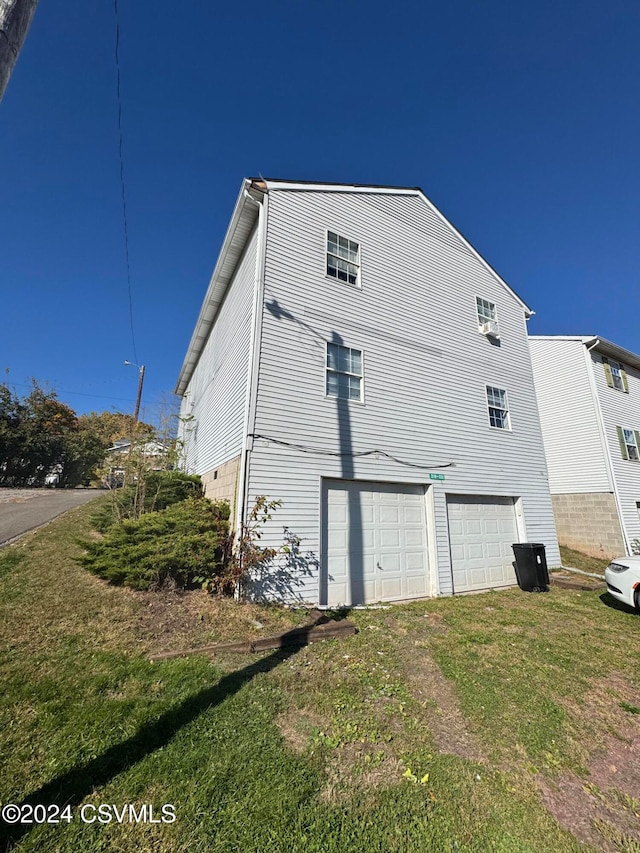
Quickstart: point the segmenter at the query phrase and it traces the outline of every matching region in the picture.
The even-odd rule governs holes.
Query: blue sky
[[[157,2],[150,4],[119,0],[124,155],[136,353],[147,369],[142,415],[154,420],[175,383],[243,176],[419,186],[536,313],[529,326],[533,334],[599,334],[639,353],[640,263],[640,109],[640,5],[634,2],[512,2],[383,2],[251,0],[235,4]],[[123,360],[135,360],[130,331],[119,177],[113,0],[41,2],[0,108],[0,158],[2,173],[0,368],[21,393],[31,376],[48,383],[77,411],[133,409],[138,376]]]

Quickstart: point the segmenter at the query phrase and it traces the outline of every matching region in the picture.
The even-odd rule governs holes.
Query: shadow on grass
[[[627,614],[638,615],[638,612],[632,607],[622,602],[615,598],[608,592],[604,592],[599,597],[603,604],[611,608]]]
[[[75,807],[96,789],[105,786],[114,778],[169,742],[182,728],[195,720],[204,712],[219,705],[236,693],[256,675],[270,671],[297,652],[299,648],[307,643],[307,634],[300,634],[300,628],[293,630],[291,640],[296,644],[287,646],[287,634],[283,635],[282,647],[244,668],[226,675],[214,686],[205,689],[190,697],[179,706],[168,711],[156,720],[142,727],[136,734],[124,741],[111,747],[94,759],[55,778],[27,796],[19,805],[56,804],[62,808],[68,805]],[[35,826],[31,824],[11,826],[0,822],[0,849],[9,850]],[[327,618],[322,617],[305,627],[309,630]]]

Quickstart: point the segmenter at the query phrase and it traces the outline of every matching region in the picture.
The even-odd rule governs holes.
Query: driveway
[[[83,504],[104,493],[102,490],[86,489],[57,490],[53,489],[19,489],[1,488],[0,493],[0,547],[27,532],[44,524],[68,510]]]

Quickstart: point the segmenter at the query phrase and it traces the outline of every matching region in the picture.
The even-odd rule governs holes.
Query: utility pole
[[[25,39],[38,2],[38,0],[0,0],[0,100],[2,100],[7,84]]]
[[[138,418],[141,400],[142,392],[145,370],[145,366],[143,365],[139,367],[139,380],[137,397],[135,410],[134,415],[134,424],[138,424]]]

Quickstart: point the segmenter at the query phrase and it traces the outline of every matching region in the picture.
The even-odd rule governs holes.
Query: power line
[[[455,467],[455,462],[450,462],[437,465],[422,465],[399,459],[385,451],[378,449],[365,451],[349,452],[334,451],[323,449],[315,448],[305,445],[279,440],[273,437],[259,434],[249,434],[251,438],[263,440],[281,446],[294,449],[304,453],[334,457],[338,457],[361,458],[371,456],[375,458],[384,457],[401,465],[422,470],[432,470],[446,468]]]
[[[115,56],[117,87],[118,120],[120,177],[125,247],[126,271],[128,295],[130,326],[134,360],[138,361],[136,349],[134,327],[129,251],[128,227],[124,173],[123,146],[122,111],[119,54],[120,29],[119,22],[118,0],[114,0],[115,24]]]
[[[94,397],[96,398],[122,401],[130,403],[134,403],[134,398],[123,398],[116,396],[104,395],[73,391],[58,388],[53,386],[51,390],[55,391],[56,394],[66,394],[74,396]],[[33,388],[31,384],[16,382],[9,382],[6,384],[13,386],[27,388]]]

